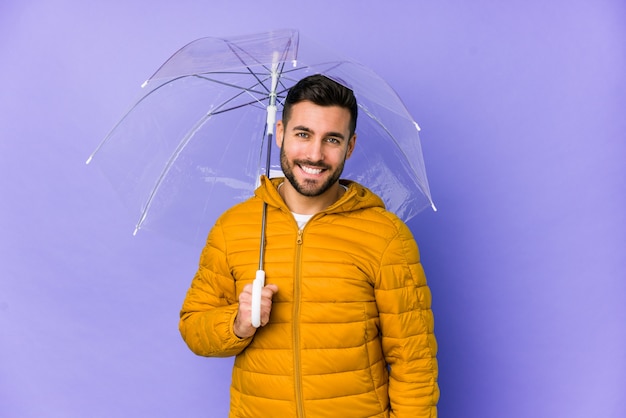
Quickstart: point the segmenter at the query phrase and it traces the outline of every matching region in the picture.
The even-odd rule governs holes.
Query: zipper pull
[[[298,241],[296,241],[298,245],[301,245],[303,241],[302,238],[303,234],[303,230],[301,229],[298,230],[297,240]]]

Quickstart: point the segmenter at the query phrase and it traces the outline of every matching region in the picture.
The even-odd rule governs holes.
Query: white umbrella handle
[[[254,327],[257,328],[261,325],[261,293],[263,288],[265,284],[265,274],[264,270],[257,270],[255,280],[253,281],[252,288],[251,315],[251,322]]]

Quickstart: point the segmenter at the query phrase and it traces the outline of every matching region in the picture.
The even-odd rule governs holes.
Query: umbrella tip
[[[434,212],[437,212],[437,209],[434,203],[434,202],[431,201],[431,207]]]
[[[85,164],[88,165],[89,165],[93,158],[93,155],[92,155],[86,160]]]
[[[141,88],[143,88],[148,84],[149,80],[149,79],[145,81],[144,81],[141,86]]]
[[[420,130],[421,132],[421,129],[417,122],[415,121],[413,121],[414,125],[419,133]]]

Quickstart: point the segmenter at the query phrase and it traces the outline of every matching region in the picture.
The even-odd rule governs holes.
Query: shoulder
[[[411,232],[406,224],[397,216],[393,213],[380,206],[364,207],[360,210],[348,213],[347,217],[354,228],[362,230],[392,239],[395,237],[407,237],[412,238]]]
[[[234,238],[236,239],[242,236],[242,234],[251,234],[254,230],[257,234],[260,230],[262,210],[262,202],[256,197],[251,197],[229,208],[219,216],[209,234],[208,243],[224,242],[219,246],[225,246],[227,242]]]
[[[260,217],[262,209],[262,201],[256,196],[252,196],[241,202],[232,206],[220,215],[215,224],[228,225],[234,223],[239,223],[243,220],[252,219],[258,214]]]

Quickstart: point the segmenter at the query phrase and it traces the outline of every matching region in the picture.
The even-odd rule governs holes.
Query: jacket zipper
[[[296,242],[297,244],[295,266],[294,289],[293,331],[294,337],[294,368],[295,390],[295,395],[297,411],[298,418],[304,418],[304,411],[302,395],[302,373],[301,366],[300,343],[300,328],[299,323],[301,287],[301,256],[303,237],[303,230],[299,228]]]

